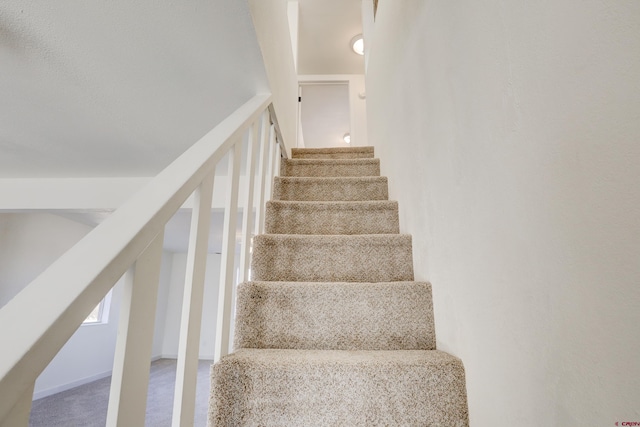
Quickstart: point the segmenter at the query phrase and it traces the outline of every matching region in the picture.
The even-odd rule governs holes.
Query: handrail
[[[273,126],[274,126],[276,142],[279,144],[281,153],[282,153],[284,158],[287,158],[287,152],[282,135],[273,104],[270,104],[268,108]]]
[[[39,375],[81,324],[88,314],[101,300],[121,277],[139,258],[163,231],[166,223],[194,191],[213,174],[216,165],[227,152],[240,141],[245,132],[260,119],[271,104],[271,94],[256,95],[203,137],[160,173],[133,197],[55,262],[0,310],[0,340],[3,348],[0,354],[0,426],[4,426],[6,421],[29,393]],[[21,332],[17,333],[7,325],[20,325]]]

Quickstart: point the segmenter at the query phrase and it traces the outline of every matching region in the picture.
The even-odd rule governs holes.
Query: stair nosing
[[[357,164],[378,164],[380,163],[379,159],[375,158],[365,158],[343,159],[317,159],[291,158],[289,159],[284,159],[284,163],[290,164],[293,163],[298,165],[302,165],[323,164],[344,165]]]

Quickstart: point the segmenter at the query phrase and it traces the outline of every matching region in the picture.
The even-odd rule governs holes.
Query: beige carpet
[[[371,147],[328,149],[294,149],[292,159],[282,161],[281,176],[275,179],[273,200],[267,204],[266,234],[255,237],[252,257],[253,282],[241,284],[238,289],[235,334],[236,351],[212,367],[209,419],[210,426],[425,426],[454,427],[469,426],[464,369],[461,360],[436,349],[430,283],[414,282],[411,235],[399,234],[398,203],[388,201],[387,179],[380,176],[380,165]]]

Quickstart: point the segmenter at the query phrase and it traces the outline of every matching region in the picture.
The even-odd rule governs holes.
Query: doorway
[[[345,142],[345,135],[351,135],[351,116],[349,86],[349,82],[314,82],[300,83],[300,117],[298,141],[298,146],[309,148],[344,147],[348,147],[349,143]]]

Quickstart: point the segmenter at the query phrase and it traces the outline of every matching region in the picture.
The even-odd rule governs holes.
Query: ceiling
[[[353,37],[362,33],[362,0],[299,0],[299,39],[298,74],[364,74],[364,58],[351,50],[350,42]]]

